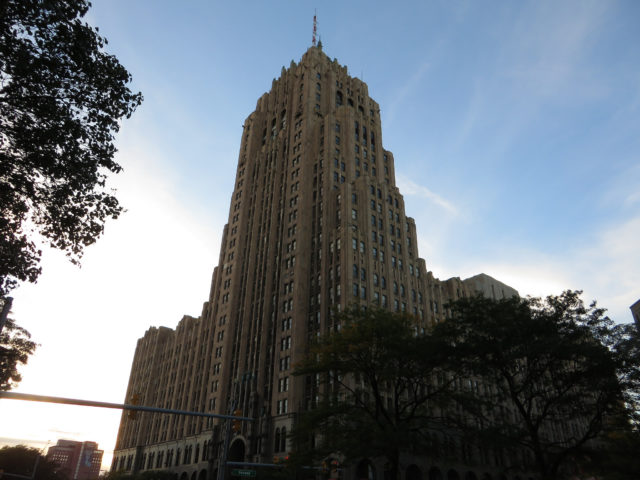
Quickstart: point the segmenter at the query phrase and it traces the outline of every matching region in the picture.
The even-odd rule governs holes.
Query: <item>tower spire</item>
[[[316,46],[317,23],[317,13],[314,9],[313,26],[312,45],[315,46]]]

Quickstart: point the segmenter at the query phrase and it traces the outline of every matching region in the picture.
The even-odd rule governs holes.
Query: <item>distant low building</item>
[[[640,329],[640,299],[637,301],[630,307],[634,321],[637,327]]]
[[[514,297],[519,297],[518,291],[486,274],[482,273],[466,279],[462,281],[470,290],[483,295],[486,298],[497,300]]]
[[[82,442],[60,439],[55,446],[49,447],[46,458],[55,463],[66,473],[71,480],[92,480],[98,478],[102,461],[103,451],[98,449],[98,443],[89,441]]]

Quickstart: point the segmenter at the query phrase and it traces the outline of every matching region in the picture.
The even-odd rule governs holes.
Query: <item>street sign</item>
[[[255,470],[245,469],[234,469],[230,472],[232,476],[245,477],[243,478],[250,477],[254,477],[256,476],[256,472]]]

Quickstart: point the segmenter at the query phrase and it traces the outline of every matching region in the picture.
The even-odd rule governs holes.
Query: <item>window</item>
[[[357,250],[358,243],[356,238],[352,238],[352,248],[353,250]]]
[[[289,390],[289,377],[284,377],[279,379],[278,391],[281,393],[286,392]]]
[[[366,288],[365,286],[361,286],[361,297],[362,299],[366,299]]]
[[[357,211],[356,209],[352,209],[351,214],[351,218],[354,220],[358,219],[357,218]]]
[[[358,296],[359,292],[359,285],[357,283],[353,283],[353,296],[356,297]]]
[[[281,325],[282,331],[286,331],[290,329],[291,329],[292,320],[291,317],[286,317],[288,318],[283,319]]]
[[[281,399],[283,400],[278,400],[277,405],[277,414],[284,414],[288,412],[288,399]],[[286,443],[286,435],[283,436],[281,436],[281,441],[283,437]],[[285,430],[284,428],[283,426],[283,430]]]
[[[362,240],[360,243],[360,253],[365,253],[365,244]]]
[[[280,363],[279,368],[280,366],[280,371],[284,371],[289,370],[290,366],[290,356],[285,356],[287,357],[280,358]]]

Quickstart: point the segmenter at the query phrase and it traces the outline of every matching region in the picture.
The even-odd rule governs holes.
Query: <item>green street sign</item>
[[[255,470],[245,469],[234,469],[230,472],[232,476],[245,477],[254,477],[256,476],[256,472]]]

